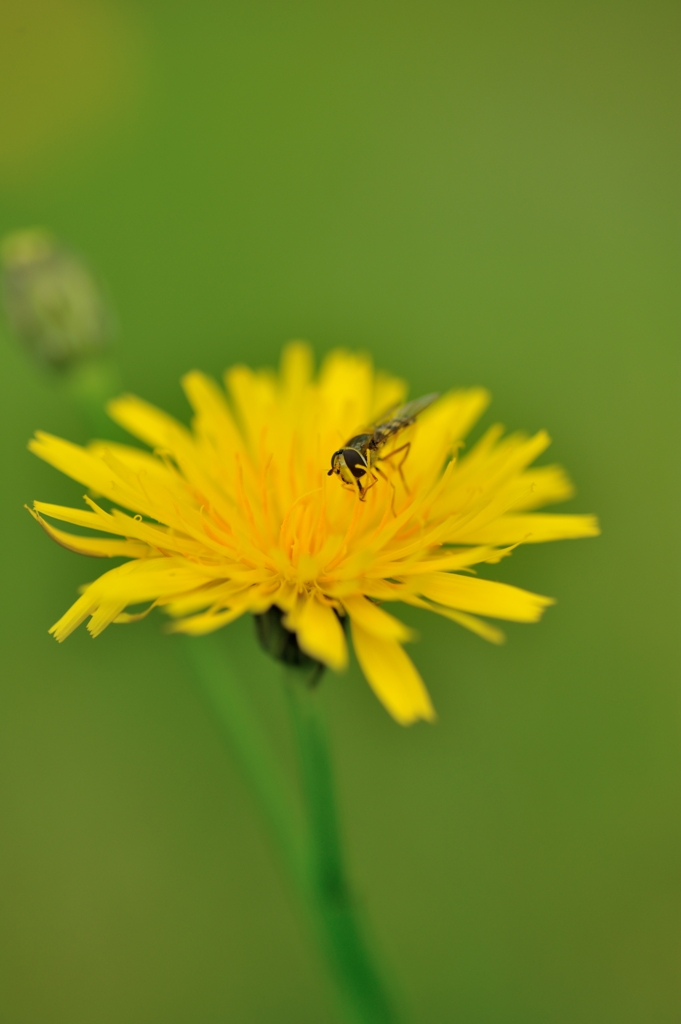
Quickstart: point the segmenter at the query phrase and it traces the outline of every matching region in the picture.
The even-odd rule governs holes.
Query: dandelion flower
[[[31,451],[90,490],[82,510],[36,501],[32,514],[54,540],[73,552],[98,557],[127,559],[88,585],[50,631],[60,642],[87,619],[93,637],[111,624],[136,621],[158,605],[170,615],[174,631],[197,635],[218,629],[246,613],[261,615],[275,607],[303,653],[336,671],[344,669],[349,655],[344,624],[348,622],[356,656],[368,683],[393,717],[402,724],[435,717],[432,703],[418,671],[402,646],[412,632],[384,607],[394,600],[433,611],[495,643],[504,637],[486,618],[535,623],[552,599],[475,575],[474,565],[497,562],[519,544],[596,535],[599,529],[593,516],[537,513],[534,509],[569,498],[573,487],[559,466],[530,467],[550,442],[547,434],[503,436],[502,427],[494,426],[464,455],[462,440],[488,404],[488,393],[478,388],[448,392],[428,407],[394,444],[411,443],[403,480],[389,459],[383,464],[385,475],[362,496],[328,473],[330,456],[353,435],[406,397],[403,381],[374,370],[368,357],[336,350],[327,356],[316,378],[308,346],[291,342],[284,351],[279,374],[235,365],[225,375],[226,393],[202,373],[191,371],[181,382],[194,413],[191,429],[137,397],[125,395],[109,403],[110,417],[152,450],[98,440],[84,448],[40,431],[30,443]],[[76,535],[53,526],[48,519],[95,531],[96,535]]]

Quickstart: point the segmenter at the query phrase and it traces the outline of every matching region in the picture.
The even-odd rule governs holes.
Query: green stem
[[[276,846],[296,887],[305,893],[307,887],[305,853],[296,823],[295,805],[292,796],[286,787],[282,772],[271,752],[271,748],[257,718],[216,637],[206,636],[199,638],[182,638],[220,730],[228,742],[264,813]]]
[[[216,637],[182,638],[219,726],[248,781],[269,824],[270,830],[321,946],[337,991],[341,1011],[348,1024],[399,1024],[399,1019],[364,937],[358,908],[350,890],[344,860],[329,749],[316,690],[311,690],[301,669],[286,669],[286,685],[299,764],[306,832],[301,838],[295,804],[277,760],[272,755],[269,742]]]
[[[368,946],[361,923],[359,909],[351,891],[344,858],[329,745],[320,705],[318,689],[307,686],[300,670],[286,669],[287,689],[299,761],[308,832],[308,864],[309,894],[318,932],[340,994],[348,1020],[356,1024],[396,1024],[401,1018],[377,969],[374,958]]]

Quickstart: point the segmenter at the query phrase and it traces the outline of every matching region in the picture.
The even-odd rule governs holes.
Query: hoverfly
[[[377,464],[381,461],[387,461],[402,452],[402,458],[396,466],[405,489],[409,491],[404,476],[403,467],[412,443],[408,442],[384,456],[380,454],[386,444],[404,429],[414,423],[417,415],[429,406],[439,397],[439,393],[432,393],[409,402],[397,408],[388,416],[379,420],[364,432],[350,438],[343,447],[332,454],[329,475],[337,474],[344,483],[356,487],[361,501],[366,500],[366,493],[377,481],[376,473],[388,481],[394,490],[394,485]],[[367,476],[371,479],[371,483],[362,485],[361,478]]]

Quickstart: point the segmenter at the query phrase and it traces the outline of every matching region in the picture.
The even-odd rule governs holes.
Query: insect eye
[[[366,474],[366,466],[359,452],[358,452],[353,449],[346,449],[343,453],[347,467],[355,478],[358,479]]]

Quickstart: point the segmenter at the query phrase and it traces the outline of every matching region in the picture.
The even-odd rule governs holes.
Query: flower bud
[[[11,329],[37,361],[54,368],[64,369],[101,352],[106,348],[112,333],[111,318],[97,283],[86,265],[44,229],[28,229],[6,235],[0,244],[0,280],[4,309]]]
[[[264,650],[277,660],[291,667],[311,671],[310,685],[315,685],[319,680],[324,670],[324,665],[301,650],[295,633],[287,629],[282,622],[284,614],[279,608],[273,605],[264,613],[254,615],[257,637]]]

